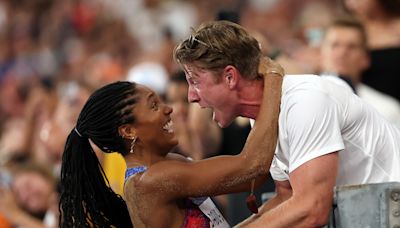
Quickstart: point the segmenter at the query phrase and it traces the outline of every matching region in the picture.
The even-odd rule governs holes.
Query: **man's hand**
[[[271,76],[273,73],[273,76],[278,76],[283,77],[285,74],[283,67],[279,64],[268,57],[265,57],[261,58],[258,70],[260,77],[262,77]]]

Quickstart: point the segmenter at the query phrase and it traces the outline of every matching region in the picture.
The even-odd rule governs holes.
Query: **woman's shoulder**
[[[145,186],[142,184],[146,182],[143,182],[142,179],[143,175],[147,170],[142,171],[144,172],[139,172],[125,177],[124,189],[124,193],[125,195],[135,193],[133,192],[141,191],[145,190]]]
[[[169,160],[172,160],[184,162],[192,162],[193,160],[193,159],[189,157],[184,157],[186,156],[176,153],[170,153],[165,157]]]
[[[179,154],[173,153],[169,153],[166,157],[166,159],[162,161],[156,163],[146,168],[144,172],[136,174],[132,177],[126,180],[126,185],[128,184],[144,193],[149,191],[151,192],[159,188],[159,184],[167,184],[167,183],[171,176],[176,175],[179,171],[178,167],[182,165],[186,165],[192,162],[191,159]]]

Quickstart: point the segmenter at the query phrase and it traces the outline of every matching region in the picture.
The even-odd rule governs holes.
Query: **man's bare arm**
[[[305,163],[299,167],[290,174],[290,180],[293,190],[293,194],[289,199],[272,209],[266,212],[243,227],[319,227],[325,225],[328,220],[333,198],[333,189],[335,185],[338,166],[338,153],[334,152],[316,158]]]

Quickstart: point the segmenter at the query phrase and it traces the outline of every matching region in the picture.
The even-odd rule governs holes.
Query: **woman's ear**
[[[134,127],[132,125],[128,124],[124,124],[124,125],[119,126],[118,131],[119,134],[122,138],[127,139],[131,139],[138,136],[136,136],[136,131]]]

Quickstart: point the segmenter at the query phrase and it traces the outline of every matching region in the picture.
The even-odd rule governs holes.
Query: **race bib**
[[[209,197],[202,197],[200,198],[190,198],[190,199],[194,204],[198,206],[201,211],[209,218],[210,222],[210,227],[215,228],[230,228],[230,226],[225,219],[213,202]]]

